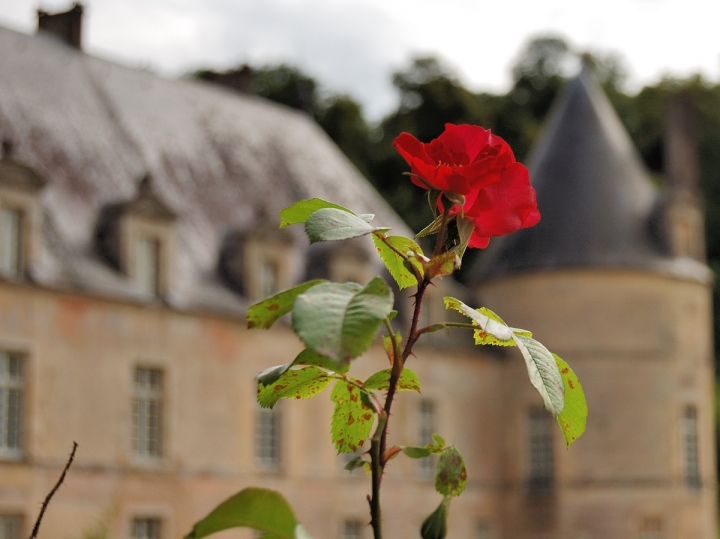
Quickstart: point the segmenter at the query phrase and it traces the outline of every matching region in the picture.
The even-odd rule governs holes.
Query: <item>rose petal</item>
[[[476,232],[479,236],[488,237],[508,234],[525,226],[531,226],[539,220],[539,214],[536,205],[535,192],[530,183],[527,169],[519,163],[514,163],[502,175],[501,180],[480,191],[472,207],[466,212],[466,216],[473,222]]]

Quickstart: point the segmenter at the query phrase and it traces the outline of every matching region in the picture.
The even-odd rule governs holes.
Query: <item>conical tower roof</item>
[[[488,251],[472,272],[471,279],[478,281],[515,271],[569,267],[648,267],[667,257],[662,242],[653,231],[656,220],[655,211],[658,196],[628,135],[602,90],[586,69],[570,84],[554,107],[545,133],[535,150],[529,165],[531,180],[536,190],[541,219],[536,226],[491,241]]]

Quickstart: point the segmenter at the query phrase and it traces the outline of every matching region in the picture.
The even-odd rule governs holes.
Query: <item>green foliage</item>
[[[292,363],[292,365],[314,365],[334,372],[345,373],[349,370],[349,363],[341,363],[320,355],[312,349],[305,349],[298,355]]]
[[[421,526],[421,535],[422,539],[444,539],[447,535],[447,529],[448,511],[451,497],[445,497],[441,502],[437,509],[427,517]]]
[[[442,453],[445,447],[445,440],[437,434],[433,434],[432,437],[435,443],[426,445],[422,447],[404,446],[401,447],[402,452],[407,456],[414,459],[424,458],[434,454]]]
[[[331,424],[331,431],[332,441],[335,445],[338,453],[351,453],[357,450],[367,440],[373,423],[374,415],[373,410],[364,403],[361,397],[361,391],[358,386],[350,382],[338,381],[335,385],[331,394],[331,399],[335,404]],[[359,380],[354,383],[360,384]]]
[[[557,415],[557,420],[563,433],[567,447],[576,441],[585,431],[588,410],[583,389],[576,375],[564,360],[555,354],[553,354],[562,378],[564,387],[564,407],[561,413]]]
[[[388,390],[391,374],[391,369],[385,369],[372,375],[365,381],[364,386],[367,390]],[[405,367],[398,381],[397,388],[398,391],[412,391],[420,393],[420,383],[416,373]]]
[[[471,308],[455,298],[449,297],[444,297],[444,301],[446,309],[453,309],[472,319],[474,325],[478,326],[482,332],[487,334],[499,341],[507,341],[513,339],[513,332],[499,317],[487,309],[483,312],[481,309],[475,310]],[[495,316],[491,317],[484,313],[490,313]],[[476,344],[486,344],[483,342],[478,342],[476,339]]]
[[[309,535],[297,521],[292,509],[283,496],[277,492],[261,488],[246,488],[228,499],[222,503],[203,519],[196,523],[192,530],[184,539],[199,539],[223,530],[239,527],[251,528],[264,532],[263,537],[270,539],[310,539]]]
[[[297,202],[279,212],[281,220],[280,229],[295,224],[300,224],[305,223],[310,216],[315,212],[321,209],[332,208],[344,211],[348,213],[354,214],[352,211],[339,205],[317,198],[302,200]]]
[[[444,298],[446,308],[456,310],[473,320],[473,324],[478,326],[482,332],[475,332],[476,344],[494,344],[500,340],[502,344],[510,339],[519,348],[525,361],[531,383],[539,392],[547,409],[556,416],[564,409],[564,396],[563,381],[553,355],[540,343],[529,336],[529,332],[508,327],[499,316],[485,308],[474,310],[458,300],[451,297]]]
[[[438,460],[435,487],[436,491],[446,496],[458,496],[464,491],[467,481],[467,474],[464,459],[453,445],[444,448]]]
[[[333,379],[322,370],[314,366],[308,366],[303,368],[287,370],[280,375],[275,381],[265,385],[259,380],[257,400],[262,408],[272,408],[281,398],[292,399],[303,399],[312,397],[323,391]]]
[[[411,286],[416,286],[418,282],[416,274],[423,276],[423,268],[421,264],[414,255],[423,255],[423,251],[413,240],[400,236],[390,236],[384,237],[384,242],[379,234],[373,234],[373,240],[376,248],[379,254],[390,274],[395,280],[401,290]],[[405,255],[407,259],[400,256],[395,250]],[[412,264],[414,270],[408,267],[407,264]],[[409,251],[415,254],[408,255]]]
[[[344,467],[345,470],[352,471],[359,468],[363,468],[369,469],[371,463],[362,455],[358,455],[349,461]]]
[[[376,231],[385,231],[389,229],[385,228],[379,228],[371,226],[366,220],[361,217],[343,210],[332,208],[323,208],[312,213],[307,219],[305,225],[305,230],[311,244],[319,242],[344,240],[363,236]]]
[[[304,343],[319,354],[341,362],[346,362],[364,353],[372,343],[376,334],[384,319],[392,310],[394,298],[391,290],[383,280],[377,276],[363,288],[355,283],[323,283],[313,287],[297,297],[293,309],[293,329]]]
[[[459,255],[453,251],[449,251],[434,257],[425,265],[425,271],[428,278],[442,277],[443,276],[450,275],[461,265]]]
[[[525,360],[531,384],[537,389],[543,399],[546,409],[557,416],[564,409],[564,385],[558,366],[552,354],[542,344],[535,340],[521,335],[514,335],[513,337]]]
[[[292,307],[297,296],[301,294],[310,288],[326,281],[322,279],[306,282],[287,290],[282,291],[266,299],[251,306],[248,310],[247,316],[248,322],[248,328],[268,329],[280,318],[291,311]]]

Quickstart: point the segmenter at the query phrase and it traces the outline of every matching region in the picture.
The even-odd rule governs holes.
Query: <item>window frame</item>
[[[162,517],[141,515],[139,516],[134,516],[131,520],[129,534],[130,539],[163,539],[163,531],[165,527],[163,524],[164,520]],[[137,535],[137,528],[140,523],[148,524],[152,523],[157,525],[157,534],[151,535],[146,533],[142,535]]]
[[[526,455],[527,468],[526,483],[529,495],[544,495],[552,493],[556,486],[556,462],[554,438],[553,418],[544,408],[531,408],[526,413],[525,421],[527,450]]]
[[[422,447],[427,444],[435,443],[431,435],[436,433],[437,429],[437,406],[436,402],[430,399],[423,399],[419,401],[417,409],[417,434],[418,446]],[[431,455],[422,459],[418,459],[416,468],[417,474],[421,479],[426,480],[433,479],[436,466],[437,459],[435,455]],[[424,420],[429,417],[429,424]]]
[[[681,420],[682,451],[683,459],[683,473],[686,486],[693,491],[699,491],[702,487],[699,436],[699,425],[698,410],[697,406],[690,404],[683,408]]]
[[[26,248],[27,226],[27,209],[18,205],[10,204],[0,201],[0,225],[2,225],[3,213],[8,212],[15,213],[16,227],[12,236],[14,244],[13,247],[14,254],[12,262],[13,269],[4,267],[5,247],[5,238],[0,231],[0,275],[6,279],[15,281],[20,280],[24,277],[27,257]]]
[[[16,445],[11,446],[8,441],[11,419],[0,416],[0,455],[1,460],[21,460],[25,457],[26,447],[25,432],[27,389],[27,357],[25,353],[9,350],[0,350],[0,361],[7,359],[8,365],[7,370],[0,370],[0,399],[4,400],[11,397],[5,397],[4,392],[16,391],[19,393],[16,404],[15,431]],[[19,376],[13,377],[10,373],[12,360],[17,360]],[[5,402],[0,407],[4,408]]]
[[[167,453],[166,442],[166,421],[167,399],[166,391],[167,377],[165,368],[154,365],[139,364],[134,367],[132,382],[131,422],[131,450],[134,458],[145,461],[154,462],[161,462]],[[156,405],[156,422],[152,425],[152,419],[139,420],[140,414],[140,402],[145,404],[146,416],[151,415],[146,411],[152,408],[152,404]],[[147,373],[150,379],[150,384],[140,384],[138,379],[141,373]],[[144,387],[153,385],[152,380],[153,375],[158,375],[157,387]]]
[[[282,452],[283,442],[282,429],[283,425],[281,409],[281,405],[277,404],[272,408],[262,408],[258,406],[256,409],[253,441],[254,445],[254,456],[256,464],[261,470],[280,472],[283,460]],[[269,420],[269,425],[270,433],[267,432]]]
[[[0,512],[0,537],[7,538],[8,536],[6,527],[10,522],[3,522],[6,520],[15,520],[17,532],[14,537],[10,535],[9,539],[21,539],[25,537],[25,515],[20,512]]]

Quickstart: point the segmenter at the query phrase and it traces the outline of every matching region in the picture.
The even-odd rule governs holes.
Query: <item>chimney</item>
[[[51,14],[42,10],[37,10],[38,18],[38,32],[45,32],[53,34],[67,44],[77,49],[81,50],[82,25],[82,19],[84,8],[82,4],[75,2],[69,10],[65,12]]]
[[[674,256],[691,258],[700,261],[705,261],[704,210],[700,186],[699,154],[696,121],[696,109],[691,97],[686,92],[670,97],[666,113],[666,119],[664,143],[664,166],[669,188],[668,196],[667,219],[671,251]]]

